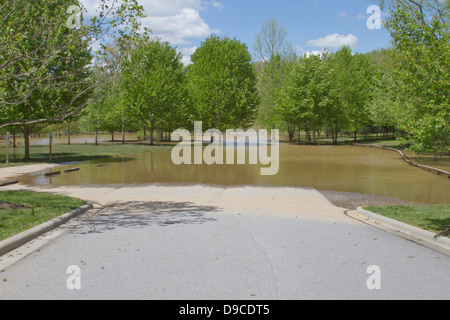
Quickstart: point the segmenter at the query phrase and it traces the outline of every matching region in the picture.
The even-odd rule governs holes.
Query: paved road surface
[[[364,224],[345,215],[345,210],[332,205],[316,190],[292,188],[254,188],[250,187],[222,188],[203,186],[182,187],[154,186],[116,188],[62,188],[41,190],[73,195],[96,202],[96,209],[16,252],[0,260],[0,299],[270,299],[450,299],[450,257]],[[67,268],[73,265],[80,267],[80,290],[69,290]],[[368,268],[374,265],[379,267],[381,289],[368,290]],[[27,255],[11,265],[13,260]]]

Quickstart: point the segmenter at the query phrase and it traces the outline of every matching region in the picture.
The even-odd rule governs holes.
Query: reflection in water
[[[237,185],[252,185],[313,187],[319,190],[329,190],[360,193],[394,197],[421,203],[450,203],[450,179],[412,167],[405,163],[396,153],[383,150],[352,147],[338,147],[328,146],[324,147],[280,145],[280,169],[276,176],[260,176],[260,165],[181,165],[177,166],[172,163],[170,150],[124,157],[80,163],[68,167],[79,167],[80,171],[53,177],[44,177],[43,174],[29,176],[25,182],[31,184],[76,185],[137,184],[162,183],[211,184],[228,186]]]

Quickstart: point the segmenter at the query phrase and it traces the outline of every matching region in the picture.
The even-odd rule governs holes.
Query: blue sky
[[[300,0],[296,1],[282,0],[278,1],[268,0],[245,0],[241,1],[231,0],[223,0],[223,9],[209,9],[204,12],[203,19],[214,29],[220,29],[220,35],[235,37],[246,43],[252,48],[255,37],[264,21],[273,18],[277,19],[279,23],[285,26],[293,46],[297,48],[299,52],[306,51],[322,50],[323,47],[313,45],[320,45],[317,40],[323,38],[333,41],[331,35],[339,35],[343,37],[334,37],[350,41],[354,50],[360,52],[366,52],[379,48],[389,46],[389,36],[386,30],[368,30],[367,25],[367,20],[371,14],[367,14],[367,8],[374,3],[367,0]]]
[[[354,51],[363,53],[390,46],[389,35],[385,29],[368,30],[367,19],[372,15],[367,13],[367,8],[375,3],[371,0],[278,0],[170,0],[140,0],[140,4],[144,7],[147,18],[143,19],[142,23],[153,30],[155,35],[177,47],[185,56],[184,62],[189,64],[189,57],[206,38],[213,34],[235,38],[247,44],[251,53],[255,38],[264,21],[274,18],[287,29],[289,39],[298,54],[322,51],[326,48],[335,50],[344,44],[350,45]],[[92,0],[83,0],[89,12],[100,1]]]

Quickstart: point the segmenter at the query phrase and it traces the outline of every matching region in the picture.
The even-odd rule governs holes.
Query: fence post
[[[10,138],[10,134],[11,133],[7,132],[7,136],[6,149],[6,165],[9,165],[9,150]]]
[[[52,144],[53,136],[51,132],[49,135],[49,161],[52,161]]]

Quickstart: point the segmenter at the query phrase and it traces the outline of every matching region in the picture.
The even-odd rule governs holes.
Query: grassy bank
[[[19,191],[2,191],[0,194],[0,241],[10,237],[34,227],[73,210],[85,205],[85,201],[64,196],[45,193],[39,193]]]
[[[382,215],[386,217],[418,227],[422,229],[441,234],[450,237],[450,205],[435,205],[429,206],[426,205],[422,206],[375,206],[367,207],[364,209]]]
[[[438,157],[436,161],[434,158],[434,155],[427,153],[416,153],[410,150],[406,150],[404,146],[400,141],[391,139],[383,140],[372,140],[370,139],[366,141],[358,141],[358,143],[364,144],[368,144],[381,147],[387,147],[396,149],[401,151],[412,161],[419,164],[432,167],[449,172],[450,172],[450,157],[446,156]]]
[[[52,146],[52,161],[49,160],[49,146],[31,146],[30,151],[32,159],[28,162],[23,161],[24,153],[22,148],[10,149],[10,166],[23,165],[37,163],[59,163],[79,161],[84,161],[109,158],[121,156],[125,155],[145,153],[170,149],[171,145],[158,145],[152,146],[142,143],[128,143],[124,144],[118,143],[102,143],[97,146],[88,144],[56,145]],[[0,168],[6,167],[5,160],[5,151],[3,147],[0,153]]]

